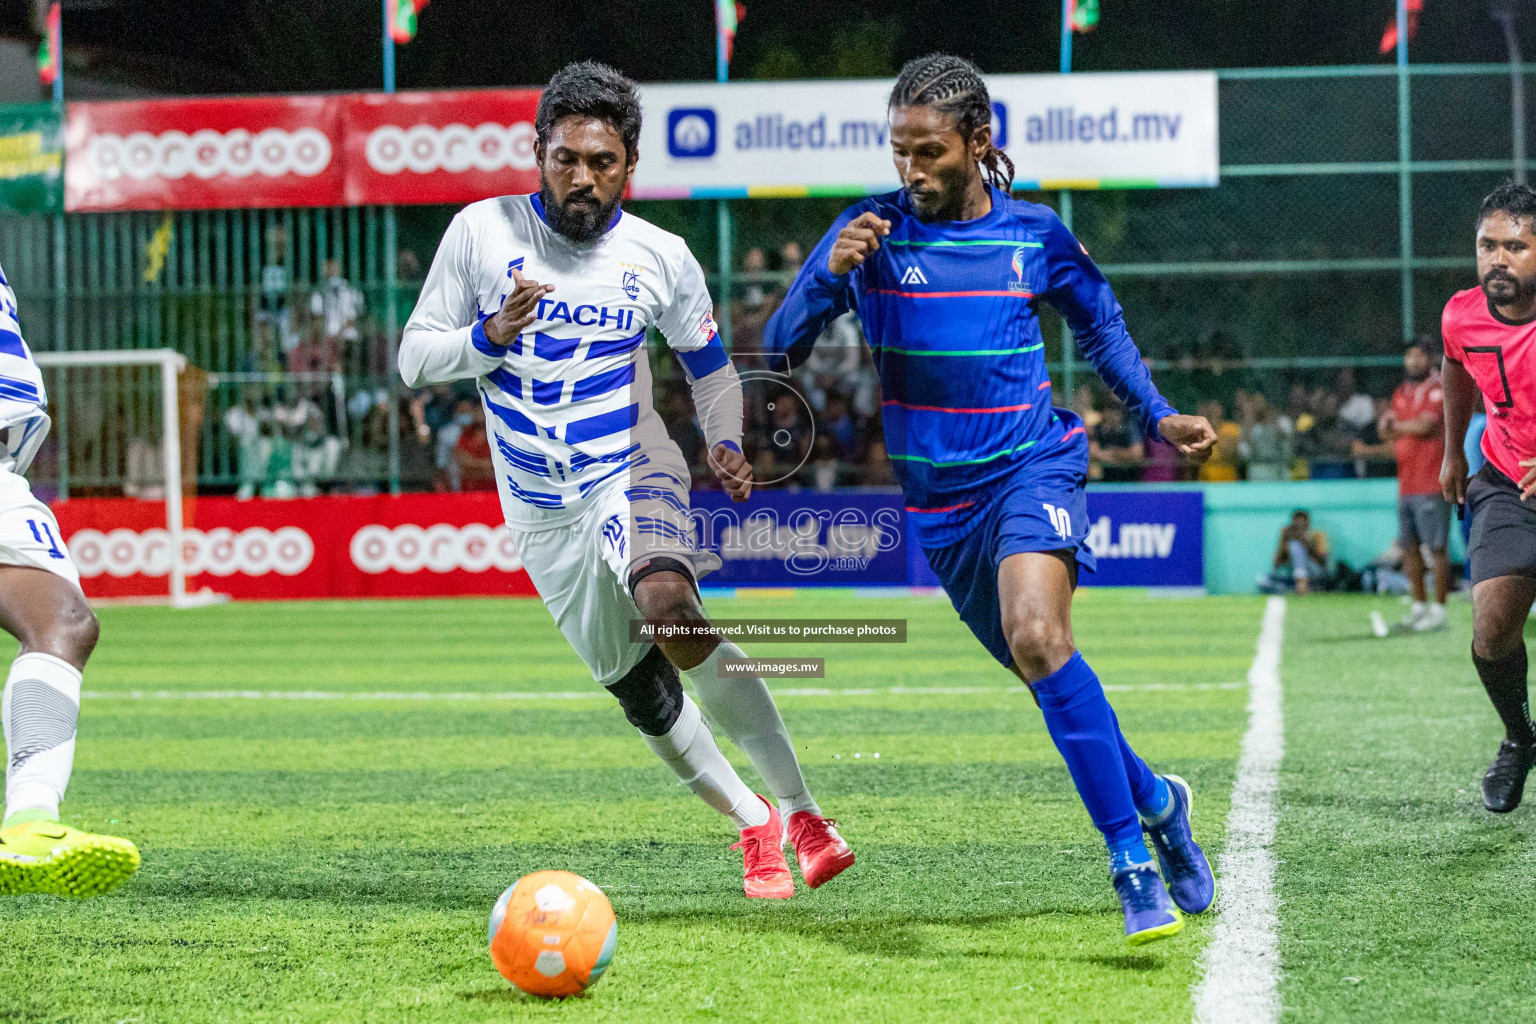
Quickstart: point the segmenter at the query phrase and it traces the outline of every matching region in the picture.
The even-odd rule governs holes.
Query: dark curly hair
[[[1531,219],[1536,229],[1536,190],[1526,185],[1508,181],[1498,187],[1484,199],[1479,209],[1477,220],[1478,227],[1489,216],[1495,213],[1503,213],[1517,219]]]
[[[954,118],[957,130],[967,142],[980,127],[991,124],[992,110],[989,93],[976,66],[963,58],[942,54],[931,54],[906,62],[889,97],[888,107],[927,106]],[[1003,152],[993,145],[980,157],[988,182],[998,189],[1008,192],[1014,175],[1014,164]]]
[[[566,117],[591,117],[609,124],[622,138],[628,159],[636,158],[641,128],[641,106],[636,84],[616,69],[594,61],[585,61],[568,65],[553,76],[541,95],[534,120],[535,131],[541,145],[546,145],[553,126]]]

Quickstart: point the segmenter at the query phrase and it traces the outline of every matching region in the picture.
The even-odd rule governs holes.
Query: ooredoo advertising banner
[[[68,211],[340,205],[342,201],[342,170],[338,152],[340,101],[330,95],[70,103],[66,128],[65,203]]]
[[[450,495],[335,496],[279,501],[202,498],[187,502],[184,554],[190,592],[205,588],[240,599],[531,595],[535,592],[504,524],[495,492]],[[75,499],[53,506],[88,597],[166,596],[171,552],[163,504],[125,499]]]
[[[535,595],[494,492],[240,501],[230,497],[188,500],[183,548],[189,590],[207,589],[244,599]],[[910,535],[899,493],[765,491],[740,506],[719,491],[700,491],[690,497],[697,544],[719,555],[724,565],[702,581],[707,586],[938,586],[938,581]],[[1203,496],[1197,491],[1089,491],[1089,544],[1098,557],[1098,572],[1081,576],[1084,586],[1199,587],[1203,581]],[[162,504],[128,499],[75,499],[53,506],[88,597],[166,596],[171,553]]]
[[[347,204],[405,204],[466,203],[491,196],[538,191],[539,179],[535,164],[533,120],[540,92],[534,89],[351,95],[341,99],[346,173],[345,188]]]

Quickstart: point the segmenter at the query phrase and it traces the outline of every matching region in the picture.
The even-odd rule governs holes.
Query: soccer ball
[[[609,966],[616,948],[617,928],[614,912],[606,895],[589,880],[565,871],[538,871],[525,876],[503,893],[492,910],[489,923],[490,956],[501,975],[522,991],[545,999],[572,996],[597,983]]]

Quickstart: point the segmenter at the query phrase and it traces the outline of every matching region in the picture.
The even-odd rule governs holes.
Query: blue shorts
[[[997,570],[1004,557],[1023,552],[1071,551],[1080,567],[1094,572],[1096,560],[1084,542],[1089,528],[1082,458],[1072,457],[1035,464],[1012,480],[980,511],[975,529],[959,542],[942,548],[924,550],[932,567],[960,617],[999,663],[1008,667],[1013,661],[1002,626]]]

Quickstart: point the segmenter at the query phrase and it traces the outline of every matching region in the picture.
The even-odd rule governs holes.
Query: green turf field
[[[235,605],[180,612],[142,607],[103,610],[104,639],[86,678],[86,700],[67,818],[139,841],[145,867],[120,893],[81,905],[35,896],[1,906],[0,1021],[731,1021],[1187,1021],[1210,921],[1194,920],[1180,937],[1132,955],[1125,948],[1102,849],[1028,696],[982,652],[944,601],[805,593],[709,602],[717,617],[904,617],[910,622],[907,645],[758,647],[756,654],[826,656],[827,679],[775,684],[833,691],[781,697],[814,791],[857,850],[860,863],[831,885],[780,904],[745,901],[730,826],[681,787],[632,732],[614,703],[595,688],[536,601],[460,601]],[[1468,610],[1459,606],[1450,635],[1366,640],[1366,599],[1291,601],[1283,666],[1287,733],[1278,839],[1282,992],[1289,1020],[1480,1020],[1529,998],[1536,970],[1521,911],[1536,852],[1529,810],[1499,820],[1479,810],[1476,785],[1498,735],[1467,658]],[[1264,606],[1253,598],[1163,599],[1085,591],[1076,605],[1077,640],[1103,677],[1130,740],[1156,768],[1181,773],[1196,787],[1196,829],[1215,857],[1247,715],[1244,685]],[[525,872],[551,866],[579,872],[607,889],[620,921],[619,951],[606,978],[585,998],[549,1005],[518,995],[494,972],[485,949],[485,919],[499,891]],[[170,697],[212,691],[314,691],[307,699]]]

